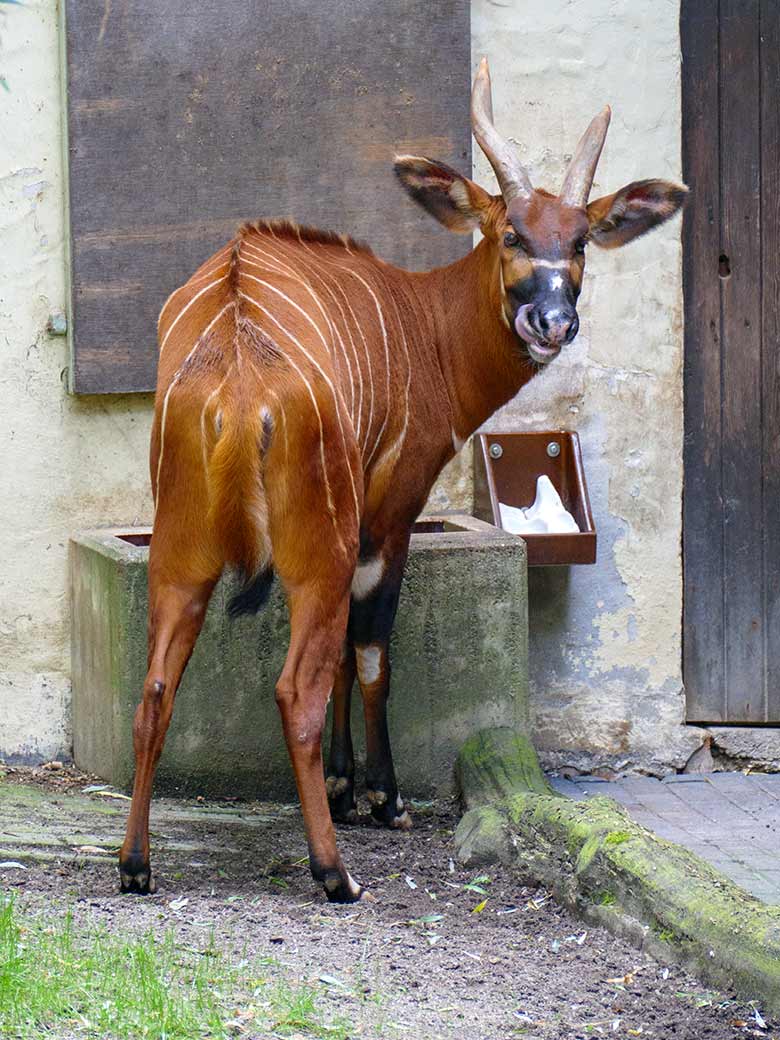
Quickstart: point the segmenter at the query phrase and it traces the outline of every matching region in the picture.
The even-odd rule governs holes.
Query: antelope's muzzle
[[[537,304],[525,304],[518,309],[514,323],[516,332],[526,342],[531,358],[540,363],[547,363],[557,357],[562,347],[574,339],[580,327],[576,309],[568,305],[555,305],[547,307]]]

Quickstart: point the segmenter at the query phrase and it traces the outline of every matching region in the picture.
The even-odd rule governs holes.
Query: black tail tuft
[[[273,582],[274,574],[273,569],[269,567],[254,576],[246,579],[243,586],[230,600],[228,606],[228,614],[232,619],[247,614],[256,614],[267,602]]]

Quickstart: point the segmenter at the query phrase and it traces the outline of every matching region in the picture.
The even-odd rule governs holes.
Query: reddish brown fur
[[[367,722],[375,810],[390,827],[408,825],[394,780],[384,717],[388,685],[387,644],[411,528],[438,474],[462,442],[537,371],[512,325],[504,283],[518,277],[528,259],[505,250],[502,237],[511,227],[504,203],[440,164],[413,158],[400,163],[426,206],[459,230],[479,223],[485,237],[467,257],[448,267],[420,275],[393,268],[351,239],[278,221],[244,225],[236,239],[210,259],[165,303],[159,324],[160,360],[150,466],[157,510],[149,564],[150,640],[149,669],[135,723],[136,775],[133,804],[120,860],[124,889],[150,890],[148,815],[153,774],[172,712],[175,692],[200,628],[211,591],[226,564],[252,577],[271,565],[287,591],[292,641],[276,692],[304,813],[313,870],[333,899],[351,899],[360,894],[339,858],[325,790],[320,742],[328,698],[335,684],[338,754],[333,780],[351,779],[351,741],[344,729],[357,654]],[[537,255],[567,256],[588,217],[541,193],[521,216]],[[377,563],[384,592],[358,619],[367,633],[342,653],[359,550],[364,561]],[[599,221],[608,222],[613,208],[597,203]],[[573,259],[580,280],[582,260]]]

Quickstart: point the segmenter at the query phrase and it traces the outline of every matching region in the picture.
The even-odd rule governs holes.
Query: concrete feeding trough
[[[415,527],[392,646],[393,676],[388,718],[401,790],[410,797],[445,795],[453,791],[453,768],[458,749],[473,730],[497,724],[526,728],[528,688],[526,550],[522,541],[470,516],[440,515],[423,518]],[[281,588],[276,582],[268,605],[255,617],[229,620],[225,607],[235,587],[233,576],[225,576],[217,586],[201,634],[177,696],[176,707],[158,772],[157,789],[179,792],[290,798],[295,792],[274,697],[274,686],[283,664],[289,637],[287,613]],[[84,532],[71,540],[71,563],[74,761],[82,768],[126,789],[133,774],[132,722],[146,672],[147,574],[150,528],[128,528]],[[352,705],[359,782],[363,757],[363,727],[357,691]]]
[[[526,433],[492,433],[478,435],[474,456],[474,481],[475,515],[503,528],[501,505],[525,509],[533,503],[537,494],[537,483],[540,477],[549,478],[565,509],[575,520],[579,530],[562,533],[525,533],[521,535],[527,546],[529,566],[573,564],[592,564],[596,562],[597,537],[589,500],[578,435],[574,432],[557,430]]]

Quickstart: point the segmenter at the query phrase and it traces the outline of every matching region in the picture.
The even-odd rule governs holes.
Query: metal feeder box
[[[574,516],[580,532],[517,535],[527,543],[528,566],[579,564],[592,564],[596,562],[597,538],[588,495],[578,435],[574,432],[555,430],[526,433],[491,433],[478,435],[474,456],[474,479],[475,515],[502,529],[499,503],[525,509],[535,501],[537,478],[544,474],[551,480],[565,507]]]

